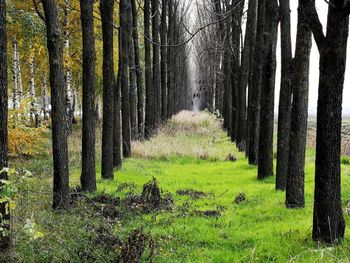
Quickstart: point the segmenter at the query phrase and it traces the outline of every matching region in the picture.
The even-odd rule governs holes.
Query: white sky
[[[311,55],[310,72],[310,77],[309,110],[309,114],[315,114],[317,111],[317,105],[319,73],[319,56],[316,44],[314,41],[313,43]],[[350,115],[350,40],[349,38],[348,49],[348,64],[345,76],[345,80],[343,102],[343,114]],[[295,42],[297,26],[297,14],[298,0],[291,0],[292,19],[291,23],[293,47],[293,53],[295,48]],[[328,8],[326,3],[322,0],[316,0],[316,5],[319,17],[323,25],[325,31],[327,19],[327,14]],[[277,52],[278,61],[278,65],[276,83],[276,113],[278,108],[280,79],[280,43],[279,41]]]

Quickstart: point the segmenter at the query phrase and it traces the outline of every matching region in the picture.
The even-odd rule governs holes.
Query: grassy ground
[[[284,207],[284,193],[274,191],[274,177],[263,181],[256,181],[257,167],[249,166],[243,155],[238,153],[220,128],[220,123],[206,113],[195,113],[183,112],[161,129],[156,137],[145,143],[134,143],[134,157],[124,162],[123,171],[116,171],[114,181],[105,181],[98,178],[98,194],[105,193],[123,199],[131,193],[139,194],[142,190],[143,185],[155,177],[164,194],[169,193],[173,195],[174,205],[170,211],[157,210],[149,213],[122,210],[122,215],[108,217],[88,201],[95,196],[83,197],[71,210],[65,213],[52,212],[50,208],[51,189],[50,162],[41,157],[33,160],[23,160],[14,162],[20,172],[23,167],[34,172],[33,176],[19,184],[19,194],[16,201],[17,207],[14,212],[14,248],[11,255],[12,262],[115,262],[120,250],[116,240],[125,240],[134,229],[141,229],[154,240],[154,262],[346,262],[350,262],[350,234],[347,233],[342,245],[335,248],[321,247],[311,241],[312,211],[313,201],[314,151],[310,149],[307,153],[306,182],[306,208],[296,210],[289,210]],[[79,182],[79,133],[75,133],[71,139],[71,184],[75,187]],[[350,199],[350,166],[343,164],[343,204],[345,209]],[[177,190],[195,190],[201,192],[196,198],[179,195]],[[237,204],[233,201],[241,193],[245,193],[246,200]],[[238,158],[237,162],[224,161],[229,152]],[[147,248],[142,260],[147,261],[151,249]],[[349,215],[345,215],[349,227]]]

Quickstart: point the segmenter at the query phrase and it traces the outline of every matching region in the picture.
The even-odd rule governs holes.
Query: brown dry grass
[[[175,157],[187,157],[208,160],[224,160],[228,154],[236,151],[234,145],[230,143],[226,134],[222,129],[222,123],[213,115],[206,112],[198,112],[182,111],[165,124],[161,126],[154,137],[147,141],[139,141],[133,142],[133,157],[138,158],[167,160]]]

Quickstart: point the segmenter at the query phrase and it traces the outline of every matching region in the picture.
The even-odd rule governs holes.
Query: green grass
[[[87,202],[82,202],[75,208],[65,213],[55,213],[50,210],[51,186],[51,178],[47,176],[46,169],[21,187],[15,217],[16,243],[11,261],[40,262],[61,262],[69,260],[76,262],[114,262],[118,250],[112,251],[95,243],[97,228],[102,225],[124,240],[134,228],[142,228],[154,238],[156,246],[154,262],[334,262],[348,262],[350,258],[350,235],[347,231],[345,239],[340,246],[333,248],[320,247],[311,240],[314,179],[314,150],[308,149],[307,157],[305,188],[306,205],[304,209],[290,210],[284,207],[285,193],[275,191],[274,177],[261,181],[256,180],[257,168],[249,165],[242,155],[236,152],[227,138],[224,143],[221,138],[226,138],[224,133],[217,128],[214,134],[204,134],[200,143],[214,136],[220,138],[221,143],[213,146],[218,148],[210,151],[201,159],[198,155],[190,156],[181,156],[179,149],[165,158],[152,155],[126,160],[121,171],[116,171],[114,181],[98,180],[98,192],[123,197],[128,191],[141,192],[143,184],[155,177],[163,191],[172,193],[176,202],[172,212],[156,212],[149,214],[127,214],[124,219],[116,221],[108,221],[95,212]],[[342,165],[343,183],[343,204],[345,208],[350,198],[350,166]],[[35,230],[43,233],[44,237],[30,241],[30,235],[23,228],[23,224],[28,218],[35,223]],[[191,189],[206,192],[207,196],[200,199],[193,199],[175,194],[178,189]],[[193,215],[194,210],[221,210],[221,217],[209,217]],[[194,136],[183,136],[179,130],[175,137],[181,136],[187,146],[201,148],[201,145],[196,145]],[[240,158],[236,163],[225,162],[222,156],[226,155],[230,151]],[[71,186],[79,183],[80,169],[73,169],[71,176]],[[247,200],[239,204],[234,204],[234,199],[241,192],[245,193]],[[117,187],[124,183],[132,183],[136,186],[116,193]],[[349,227],[349,215],[345,215]],[[223,149],[217,157],[218,149]],[[100,165],[96,168],[100,173]]]

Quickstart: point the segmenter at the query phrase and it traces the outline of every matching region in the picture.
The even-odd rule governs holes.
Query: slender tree
[[[289,148],[290,126],[291,96],[292,98],[291,78],[292,50],[291,31],[290,4],[289,0],[279,0],[280,5],[281,39],[281,54],[282,66],[281,75],[280,94],[279,103],[278,126],[277,158],[276,179],[276,190],[286,190],[286,182],[288,171]]]
[[[95,48],[95,41],[93,13],[93,0],[80,0],[82,30],[83,42],[83,109],[82,132],[82,163],[81,186],[84,191],[96,191],[95,144],[95,114],[94,110],[95,106],[95,65],[96,61]]]
[[[131,144],[130,121],[130,96],[128,68],[129,56],[128,52],[129,48],[131,33],[131,23],[130,19],[131,9],[130,0],[122,0],[120,3],[120,22],[121,44],[121,58],[122,62],[121,73],[121,81],[122,103],[122,134],[123,156],[127,158],[131,157]]]
[[[263,54],[263,41],[265,26],[265,0],[259,0],[258,3],[257,31],[256,42],[256,47],[257,47],[254,51],[253,59],[254,63],[252,80],[252,84],[249,91],[250,94],[248,108],[248,118],[247,122],[249,138],[248,139],[249,143],[248,154],[249,164],[256,165],[258,162],[259,136],[260,118],[260,106],[261,94],[262,76]]]
[[[69,206],[69,183],[68,160],[68,153],[66,121],[65,100],[66,96],[65,92],[64,77],[63,54],[63,36],[61,26],[58,17],[57,6],[55,0],[42,0],[45,15],[45,19],[47,34],[47,45],[49,53],[50,73],[51,100],[52,108],[52,133],[53,155],[54,168],[53,197],[53,209],[67,209]]]
[[[132,35],[133,35],[134,48],[135,60],[136,75],[137,87],[137,108],[138,134],[139,138],[143,138],[144,136],[145,123],[144,122],[144,89],[143,72],[141,64],[140,51],[139,41],[138,24],[138,15],[135,0],[131,0],[132,15],[133,31]]]
[[[286,199],[286,206],[290,208],[295,208],[304,207],[305,202],[304,198],[305,158],[307,131],[308,105],[309,81],[309,70],[311,46],[312,46],[311,31],[304,12],[299,11],[305,8],[304,1],[299,0],[298,23],[295,57],[293,61],[293,73],[292,77],[293,97],[291,116],[289,151],[289,161],[284,165],[288,165],[288,169]]]
[[[121,77],[122,65],[122,61],[120,58],[118,64],[118,69],[117,80],[115,80],[114,87],[114,126],[113,128],[114,132],[113,139],[114,137],[113,146],[113,161],[114,165],[117,169],[121,169],[122,165],[122,155],[121,150],[122,146],[121,131]],[[118,37],[118,44],[119,58],[123,57],[122,56],[121,35],[119,30]]]
[[[159,123],[161,115],[161,94],[160,63],[159,42],[160,44],[159,37],[159,1],[161,0],[151,0],[152,16],[152,28],[153,50],[153,62],[152,66],[153,72],[153,81],[154,97],[155,113],[154,111],[155,117],[155,122],[156,126]]]
[[[306,6],[302,9],[306,14],[320,53],[320,71],[318,97],[317,120],[316,154],[315,192],[314,199],[313,233],[312,236],[315,241],[329,243],[337,243],[344,237],[345,227],[341,201],[341,169],[340,165],[341,147],[342,102],[348,40],[350,3],[344,0],[339,1],[335,0],[331,0],[329,3],[326,35],[324,35],[322,28],[314,3],[310,0],[305,2]]]
[[[246,30],[243,50],[242,53],[240,72],[239,87],[238,121],[237,140],[237,145],[240,151],[244,151],[246,146],[246,134],[247,112],[247,88],[249,79],[250,69],[250,60],[252,49],[252,45],[254,45],[256,30],[256,23],[257,15],[256,11],[257,5],[257,0],[249,0],[248,5],[248,10]]]
[[[161,102],[162,100],[161,106],[162,104],[161,111],[161,118],[164,122],[167,118],[167,99],[168,101],[167,94],[168,96],[167,89],[167,46],[166,48],[167,40],[167,14],[168,0],[162,0],[161,24],[160,30],[161,48],[161,93],[162,97]]]
[[[154,99],[153,84],[151,56],[151,52],[150,21],[151,17],[150,6],[150,0],[144,0],[144,19],[145,53],[145,68],[146,100],[146,104],[145,127],[145,137],[148,138],[151,136],[155,123],[155,119]]]
[[[6,0],[0,0],[0,180],[7,180],[8,178],[7,173],[3,169],[8,167],[8,129],[7,125],[8,111],[8,102],[7,63],[7,48],[6,15]],[[8,204],[0,201],[0,225],[2,229],[0,232],[0,250],[4,250],[8,248],[10,244],[10,238],[9,233],[10,227],[8,222],[10,221],[10,216],[9,211],[5,208]],[[2,190],[2,185],[4,184],[0,183],[0,193]]]
[[[168,34],[167,60],[167,71],[168,75],[167,84],[168,99],[167,108],[167,115],[169,119],[175,112],[175,71],[174,73],[176,60],[175,55],[175,51],[173,46],[175,43],[175,14],[174,0],[168,0],[168,22],[169,20],[168,30],[167,34]]]
[[[261,179],[273,175],[273,145],[274,123],[274,102],[276,63],[276,50],[277,42],[278,20],[278,5],[277,0],[269,0],[265,2],[266,7],[265,12],[265,19],[266,26],[263,38],[264,38],[263,48],[264,50],[264,60],[262,74],[261,97],[261,106],[259,140],[258,173],[258,178]]]
[[[114,0],[100,0],[100,6],[102,21],[103,43],[103,121],[102,144],[102,178],[107,179],[114,179],[113,166],[113,132],[114,110],[114,71],[113,48],[113,22],[114,4]]]

